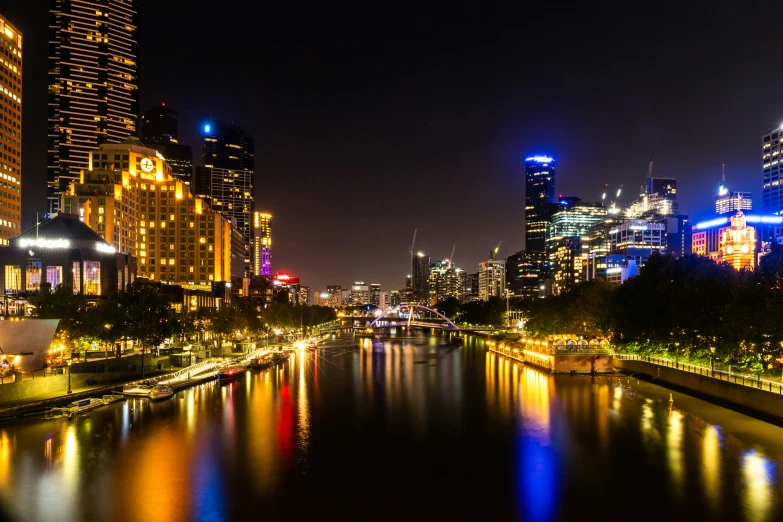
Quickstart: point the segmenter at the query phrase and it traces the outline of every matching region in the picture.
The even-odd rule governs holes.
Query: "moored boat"
[[[217,378],[219,382],[229,382],[235,380],[242,375],[247,371],[247,367],[239,365],[231,365],[223,367],[219,370]]]
[[[171,397],[174,393],[174,389],[168,385],[159,384],[152,388],[149,392],[148,396],[150,400],[162,400]]]

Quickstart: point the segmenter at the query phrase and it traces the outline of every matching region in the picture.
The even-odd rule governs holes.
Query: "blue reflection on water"
[[[517,481],[517,490],[516,495],[519,508],[525,520],[533,522],[541,522],[554,520],[559,480],[557,476],[558,469],[553,446],[549,444],[544,444],[535,437],[524,436],[517,439],[516,465]]]
[[[196,501],[196,520],[207,520],[211,521],[226,520],[227,515],[225,494],[221,468],[214,450],[210,450],[200,454],[194,465],[195,469],[195,493],[193,497]]]

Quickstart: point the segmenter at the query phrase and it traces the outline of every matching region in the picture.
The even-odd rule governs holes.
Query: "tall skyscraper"
[[[272,214],[261,212],[254,212],[253,230],[254,236],[253,253],[254,275],[271,276],[272,242],[272,233],[271,226]]]
[[[0,120],[0,180],[0,240],[0,245],[8,245],[10,238],[17,236],[21,233],[22,130],[22,34],[4,18],[0,15],[0,31],[2,43],[0,50],[2,59],[0,78],[0,110],[3,116]]]
[[[138,0],[50,0],[49,21],[49,45],[48,100],[49,112],[48,141],[48,212],[57,212],[61,194],[66,190],[70,181],[79,180],[79,171],[89,169],[90,153],[104,143],[121,143],[129,136],[138,136],[139,92]]]
[[[530,299],[538,298],[541,294],[540,287],[542,283],[548,276],[548,258],[546,253],[542,252],[534,252],[520,251],[508,257],[506,261],[506,285],[511,297]]]
[[[463,270],[457,267],[448,259],[440,261],[437,261],[431,264],[429,276],[429,304],[434,305],[450,297],[463,301],[465,292],[464,287]]]
[[[229,123],[216,125],[204,125],[203,166],[210,169],[210,181],[209,194],[214,209],[228,217],[236,219],[237,227],[243,235],[246,245],[246,275],[252,275],[254,266],[252,260],[253,244],[254,176],[254,139],[242,128]],[[197,194],[202,192],[201,187],[197,187]]]
[[[542,156],[534,156],[526,159],[525,233],[526,250],[532,252],[546,252],[546,240],[549,229],[553,203],[555,203],[555,161],[552,157]]]
[[[163,104],[147,111],[142,115],[141,140],[149,147],[159,151],[172,168],[172,175],[191,187],[193,176],[193,163],[192,150],[190,146],[178,143],[178,114]]]
[[[780,214],[783,210],[783,192],[780,183],[780,176],[783,172],[781,165],[781,158],[780,154],[783,150],[781,144],[783,141],[783,125],[767,133],[762,136],[762,178],[762,189],[762,214]]]

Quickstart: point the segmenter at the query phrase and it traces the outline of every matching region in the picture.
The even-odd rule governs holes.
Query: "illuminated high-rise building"
[[[48,125],[48,212],[57,212],[61,194],[66,190],[70,182],[79,179],[79,172],[89,169],[91,153],[104,143],[120,143],[129,136],[138,136],[139,99],[138,39],[139,31],[138,0],[50,0],[49,18]]]
[[[2,151],[0,159],[0,245],[8,245],[10,238],[17,236],[21,233],[22,134],[22,34],[6,19],[0,15],[0,40],[2,40],[0,67],[0,110],[3,116],[0,120],[0,147]]]
[[[272,248],[272,231],[271,227],[272,215],[268,213],[260,212],[254,212],[253,227],[254,238],[253,249],[253,262],[254,266],[253,271],[255,275],[271,276]]]
[[[450,297],[463,301],[465,292],[464,287],[463,270],[457,267],[448,259],[432,263],[430,267],[428,284],[429,290],[429,304],[434,305]]]
[[[408,279],[408,287],[412,292],[412,297],[418,302],[425,303],[429,297],[429,274],[430,258],[419,251],[412,259],[411,273]]]
[[[163,104],[147,111],[142,114],[141,135],[141,141],[149,147],[159,151],[172,168],[172,175],[191,187],[193,176],[193,160],[191,146],[178,143],[178,113]]]
[[[506,261],[506,286],[511,297],[530,299],[538,298],[541,294],[541,285],[549,278],[549,263],[547,254],[543,252],[534,252],[520,251],[508,257]]]
[[[228,217],[236,219],[238,229],[243,235],[246,244],[245,265],[246,276],[252,275],[254,266],[252,259],[253,243],[254,183],[255,179],[254,146],[254,138],[240,127],[229,123],[209,124],[204,126],[204,142],[202,156],[204,168],[209,169],[209,195],[213,209]],[[201,187],[197,187],[199,194],[203,191]]]
[[[783,144],[783,125],[767,133],[762,136],[762,213],[780,215],[783,211],[783,195],[781,174],[783,174],[783,157]]]
[[[79,215],[82,221],[122,253],[127,253],[137,258],[137,272],[140,277],[172,283],[207,286],[214,282],[229,282],[232,276],[243,276],[231,272],[231,259],[237,248],[232,241],[232,227],[228,219],[212,210],[200,199],[194,196],[186,185],[172,175],[171,168],[156,150],[148,148],[136,138],[129,138],[122,144],[103,144],[90,155],[88,166],[61,196],[60,208],[66,213]]]
[[[525,236],[526,250],[532,252],[546,252],[546,241],[549,230],[553,203],[555,203],[555,161],[552,157],[542,156],[533,156],[525,160],[526,191],[525,200]]]
[[[478,298],[482,301],[486,301],[493,297],[501,298],[505,297],[505,261],[490,259],[479,264],[478,279]]]

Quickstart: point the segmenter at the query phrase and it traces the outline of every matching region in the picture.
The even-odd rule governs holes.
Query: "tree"
[[[448,318],[454,320],[458,315],[461,309],[460,303],[458,299],[454,297],[449,297],[435,304],[434,308]]]
[[[144,355],[146,347],[157,347],[173,335],[176,325],[168,298],[160,294],[156,288],[137,278],[119,297],[119,304],[123,308],[127,318],[127,336],[140,344],[142,349],[142,377],[144,374]]]
[[[59,285],[53,290],[50,283],[41,283],[39,292],[30,298],[28,302],[32,307],[32,316],[44,319],[59,319],[57,334],[71,343],[86,333],[86,314],[88,306],[85,297],[81,294],[74,294],[71,287]]]

